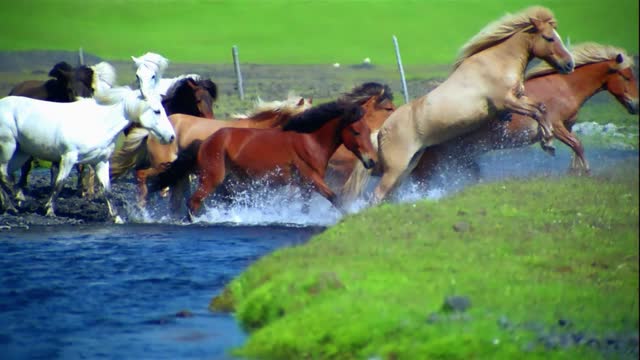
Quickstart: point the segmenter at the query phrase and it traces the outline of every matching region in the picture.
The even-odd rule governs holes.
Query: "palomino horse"
[[[79,97],[92,97],[99,78],[113,76],[105,72],[112,72],[114,77],[115,75],[113,68],[102,65],[97,65],[88,67],[83,65],[75,68],[63,61],[56,64],[49,72],[49,76],[55,78],[46,81],[30,80],[21,83],[17,85],[10,91],[9,95],[23,96],[41,100],[57,102],[73,102]],[[26,187],[29,173],[32,167],[32,158],[24,163],[21,169],[21,175],[17,185],[17,199],[23,199],[23,191]],[[83,191],[83,195],[93,195],[93,177],[90,175],[90,187]],[[51,184],[53,185],[58,164],[54,163],[51,169]],[[78,189],[82,189],[82,177],[78,175]],[[77,170],[79,174],[83,173],[80,165],[78,165]]]
[[[138,206],[145,207],[148,192],[146,183],[147,177],[157,175],[173,161],[177,158],[178,152],[188,147],[195,141],[202,141],[219,129],[226,127],[259,128],[265,128],[280,127],[293,116],[311,107],[311,100],[289,94],[288,100],[282,101],[263,102],[259,99],[252,113],[244,115],[238,114],[231,120],[216,120],[182,114],[175,114],[168,117],[176,132],[176,142],[166,145],[159,143],[154,137],[148,137],[148,132],[144,129],[135,129],[127,135],[122,146],[112,157],[110,173],[112,178],[117,178],[122,176],[130,170],[135,169],[138,191]],[[172,193],[173,202],[182,197],[182,189],[188,184],[180,184]]]
[[[324,181],[325,171],[330,158],[340,145],[344,144],[368,169],[375,165],[375,152],[371,143],[370,130],[363,118],[379,111],[387,112],[375,105],[380,102],[377,97],[385,97],[386,93],[382,92],[360,105],[339,100],[318,106],[293,117],[282,129],[227,128],[219,130],[202,142],[200,146],[195,145],[186,151],[164,172],[158,176],[151,188],[161,188],[173,184],[180,178],[194,171],[198,174],[199,183],[197,189],[188,202],[189,218],[201,207],[202,201],[220,185],[228,175],[233,174],[236,179],[243,180],[266,178],[273,184],[285,184],[294,181],[304,187],[312,188],[324,196],[337,208],[341,210],[335,194]]]
[[[13,190],[8,177],[9,173],[18,168],[31,156],[61,163],[51,195],[46,205],[46,214],[54,217],[54,202],[73,165],[80,163],[94,165],[99,179],[105,189],[104,193],[109,212],[116,222],[121,221],[112,207],[108,197],[109,186],[109,158],[114,149],[117,137],[124,127],[131,122],[135,122],[148,129],[163,142],[169,143],[175,139],[175,134],[161,105],[159,97],[152,101],[140,99],[137,92],[127,87],[122,87],[103,91],[95,94],[93,98],[83,98],[75,102],[67,103],[57,103],[16,96],[10,96],[0,100],[0,205],[3,212],[17,212],[12,199]]]
[[[589,173],[590,169],[584,155],[584,149],[580,141],[571,131],[576,121],[578,112],[582,105],[596,93],[606,90],[614,96],[627,110],[630,114],[638,114],[638,86],[633,69],[634,65],[632,57],[628,56],[624,50],[611,46],[606,46],[593,43],[574,45],[571,50],[576,66],[574,73],[560,76],[554,69],[543,63],[528,72],[525,84],[525,95],[534,100],[542,102],[546,105],[548,117],[552,123],[554,136],[574,151],[570,171],[577,174]],[[454,160],[464,167],[474,170],[474,175],[478,176],[478,167],[474,160],[482,153],[493,150],[526,146],[539,141],[541,136],[535,121],[525,116],[515,114],[509,122],[492,120],[475,132],[433,147],[423,155],[412,173],[412,177],[425,181],[440,163]]]
[[[506,112],[513,112],[529,116],[538,121],[542,128],[545,140],[552,137],[552,129],[544,114],[544,106],[524,96],[523,86],[524,70],[532,57],[541,58],[565,74],[571,72],[574,66],[572,56],[564,46],[555,28],[556,22],[550,10],[542,7],[532,7],[514,15],[508,15],[487,27],[464,45],[449,77],[431,92],[400,107],[388,118],[379,132],[378,139],[380,163],[383,175],[374,192],[374,202],[380,202],[412,170],[419,156],[426,147],[438,144],[473,130],[488,120]]]

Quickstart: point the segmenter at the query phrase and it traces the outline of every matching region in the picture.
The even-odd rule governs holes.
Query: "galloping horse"
[[[135,122],[148,129],[163,142],[169,143],[175,139],[175,134],[160,103],[159,96],[152,101],[140,99],[137,92],[126,87],[101,91],[92,98],[82,98],[76,102],[66,103],[51,102],[16,96],[6,97],[0,100],[0,205],[2,212],[18,213],[11,196],[13,189],[8,177],[9,173],[21,166],[29,157],[33,156],[54,162],[60,162],[60,166],[51,195],[46,205],[46,215],[55,216],[54,202],[73,165],[80,163],[94,165],[99,179],[105,189],[104,193],[109,213],[116,222],[121,221],[112,207],[108,195],[110,185],[108,173],[109,169],[109,158],[114,149],[117,137],[124,127],[131,122]]]
[[[176,142],[166,145],[159,143],[154,137],[148,137],[148,132],[144,129],[135,129],[127,135],[121,148],[112,156],[110,174],[112,178],[117,178],[122,176],[131,169],[135,169],[138,188],[138,206],[145,207],[148,192],[146,183],[147,177],[156,175],[177,158],[178,152],[188,147],[195,141],[202,141],[219,129],[226,127],[259,128],[265,128],[280,127],[293,116],[311,107],[311,101],[291,94],[288,99],[284,101],[265,102],[259,99],[253,111],[249,114],[237,114],[233,120],[216,120],[182,114],[175,114],[168,117],[177,135]],[[181,183],[172,192],[173,203],[181,197],[185,184]]]
[[[575,71],[567,75],[558,74],[556,70],[543,63],[528,72],[525,84],[525,94],[533,100],[542,102],[546,105],[548,117],[553,125],[554,136],[573,150],[573,157],[569,171],[578,174],[590,172],[589,165],[584,156],[584,149],[580,141],[571,131],[576,121],[578,112],[582,105],[596,93],[606,90],[614,96],[627,110],[630,114],[638,114],[638,86],[633,69],[634,65],[632,57],[628,56],[624,50],[611,46],[606,46],[593,43],[574,45],[571,50],[575,61]],[[423,154],[412,174],[415,179],[427,180],[429,176],[440,163],[454,160],[464,167],[474,170],[477,177],[478,167],[474,160],[482,153],[493,150],[526,146],[535,143],[540,140],[541,135],[534,120],[525,116],[514,114],[510,122],[492,120],[475,132],[433,147]]]
[[[337,186],[341,187],[353,170],[358,161],[354,154],[343,145],[340,145],[329,161],[325,180],[331,185]],[[382,88],[388,96],[384,97],[379,97],[376,107],[387,110],[373,113],[364,119],[370,130],[376,134],[384,122],[392,112],[396,109],[393,103],[393,95],[391,89],[386,85]],[[380,84],[373,82],[369,82],[356,87],[348,93],[343,94],[341,100],[344,101],[362,104],[374,94],[379,93],[382,89]],[[377,142],[377,138],[372,135],[372,142]]]
[[[225,128],[216,132],[200,144],[196,144],[186,151],[162,173],[157,178],[151,187],[156,189],[171,185],[194,170],[198,175],[199,183],[197,189],[188,202],[189,217],[199,209],[204,199],[220,185],[229,174],[243,180],[268,177],[272,183],[284,184],[294,181],[303,186],[315,189],[331,202],[336,208],[341,209],[334,193],[324,181],[325,171],[330,158],[340,145],[344,144],[368,169],[375,165],[375,152],[371,143],[370,130],[363,118],[379,111],[388,112],[376,105],[385,100],[379,99],[392,95],[384,93],[385,86],[379,86],[382,90],[362,104],[340,101],[336,101],[318,106],[293,117],[282,129]]]
[[[56,64],[50,71],[48,75],[54,78],[46,81],[32,80],[25,81],[17,85],[9,92],[9,96],[23,96],[41,100],[57,102],[73,102],[79,97],[89,97],[93,96],[97,82],[93,77],[108,76],[104,71],[113,71],[113,69],[104,67],[101,64],[99,67],[93,66],[89,67],[83,65],[75,68],[63,61]],[[32,158],[25,162],[21,169],[21,175],[17,185],[18,190],[17,195],[17,199],[24,199],[23,191],[26,187],[29,173],[32,167]],[[52,185],[55,175],[57,164],[54,163],[51,169]],[[82,189],[81,176],[78,176],[78,189]],[[93,185],[92,181],[88,192],[92,195]],[[78,164],[77,169],[78,173],[82,175],[82,169]]]
[[[523,81],[525,68],[533,57],[541,58],[565,74],[571,72],[574,66],[572,56],[564,46],[555,28],[556,22],[550,10],[542,7],[532,7],[514,15],[508,15],[487,27],[464,45],[449,77],[431,92],[400,107],[388,118],[379,132],[378,139],[380,164],[383,175],[374,192],[373,202],[379,202],[409,174],[424,149],[474,130],[490,119],[511,112],[527,115],[538,121],[542,129],[545,141],[552,137],[552,129],[544,113],[544,106],[524,96]]]

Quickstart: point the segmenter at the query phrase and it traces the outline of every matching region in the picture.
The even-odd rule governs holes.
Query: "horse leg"
[[[300,174],[301,172],[302,177],[306,179],[308,184],[314,189],[330,201],[335,208],[343,215],[347,214],[337,196],[329,187],[325,182],[322,176],[318,173],[310,168],[304,166],[299,166]],[[306,204],[306,213],[308,213],[309,202],[310,200],[311,194],[309,191],[305,191],[306,197],[303,192],[304,203]],[[304,213],[304,206],[303,211]]]
[[[382,178],[374,190],[373,198],[372,200],[374,204],[383,201],[388,194],[395,189],[414,168],[423,153],[421,146],[412,134],[408,133],[396,125],[387,129],[379,134],[379,155],[383,173]]]
[[[170,196],[170,206],[172,213],[177,214],[180,209],[189,190],[190,186],[190,182],[189,175],[188,175],[181,178],[172,186]]]
[[[145,169],[140,169],[136,170],[135,174],[137,185],[138,190],[137,201],[138,207],[143,210],[146,206],[148,192],[148,188],[146,183],[149,176],[157,175],[161,171],[156,171],[152,168],[147,168]]]
[[[553,126],[546,114],[546,106],[542,103],[536,103],[526,96],[519,96],[512,92],[509,93],[505,100],[505,107],[511,111],[526,116],[530,117],[537,121],[542,131],[542,137],[541,144],[544,150],[552,154],[554,154],[555,149],[552,144],[553,132]]]
[[[204,199],[210,194],[224,181],[226,174],[225,158],[225,153],[219,153],[207,159],[204,164],[198,161],[198,185],[196,190],[189,200],[187,205],[190,219],[192,218],[192,214],[199,210]]]
[[[33,157],[29,157],[29,159],[25,162],[21,168],[21,173],[20,178],[17,184],[17,188],[16,197],[19,203],[25,200],[24,191],[26,188],[29,174],[32,168]]]
[[[14,195],[14,191],[13,184],[9,175],[9,163],[15,156],[17,148],[17,144],[11,134],[8,136],[3,136],[0,132],[0,209],[4,213],[18,214],[18,211],[13,203]]]
[[[95,198],[96,194],[95,189],[95,172],[94,168],[90,165],[77,164],[76,167],[78,174],[77,189],[81,192],[81,196],[90,200]],[[85,167],[87,170],[85,173]]]
[[[53,188],[55,184],[55,180],[57,177],[59,173],[59,169],[60,165],[58,162],[53,162],[51,163],[50,172],[50,176],[51,174],[50,180],[50,184],[51,188]]]
[[[114,223],[121,224],[124,222],[117,213],[115,209],[112,205],[110,199],[111,196],[110,189],[109,164],[108,161],[100,161],[95,166],[95,172],[97,177],[103,188],[103,194],[108,210],[110,217],[113,219]]]
[[[573,154],[572,163],[569,172],[573,174],[580,175],[584,173],[589,175],[590,171],[590,167],[584,155],[584,149],[582,144],[578,138],[576,137],[564,127],[559,127],[554,130],[555,137],[568,146],[573,150]]]
[[[55,216],[55,208],[54,203],[59,193],[62,188],[64,180],[67,178],[71,171],[78,158],[78,154],[74,152],[63,155],[59,164],[59,168],[56,176],[55,181],[52,187],[52,193],[50,197],[45,206],[46,216]],[[52,173],[53,171],[53,165],[52,167]]]

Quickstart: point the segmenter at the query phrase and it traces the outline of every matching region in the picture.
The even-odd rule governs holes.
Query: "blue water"
[[[231,315],[208,312],[207,307],[212,297],[255,260],[278,248],[299,244],[341,218],[325,199],[315,197],[308,215],[301,212],[302,202],[290,198],[286,188],[283,194],[268,190],[258,196],[252,194],[230,209],[207,208],[198,218],[199,223],[194,225],[170,225],[151,213],[133,219],[147,224],[36,227],[0,233],[0,359],[231,359],[228,350],[243,343],[246,337]],[[564,176],[570,160],[570,152],[559,145],[558,156],[550,157],[535,147],[487,154],[480,159],[481,177],[488,181],[511,177],[525,177],[539,175]],[[403,186],[400,202],[429,197],[435,198],[460,189],[470,183],[466,175],[444,171],[439,185],[431,189],[409,184]],[[587,154],[595,174],[606,171],[620,162],[632,159],[638,164],[638,150],[587,149]]]
[[[46,227],[0,234],[0,359],[79,359],[83,358],[140,359],[228,359],[227,350],[242,343],[246,337],[231,315],[211,313],[207,309],[208,303],[230,280],[258,258],[278,248],[302,242],[321,229],[317,227],[230,227],[218,226],[113,225],[77,227]],[[186,311],[190,316],[179,316]]]

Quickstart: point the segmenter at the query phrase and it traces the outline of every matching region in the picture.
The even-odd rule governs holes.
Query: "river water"
[[[301,243],[339,220],[340,216],[324,199],[314,198],[310,213],[301,213],[301,202],[270,190],[257,196],[248,196],[230,209],[224,210],[210,208],[197,218],[198,223],[190,225],[170,223],[160,214],[140,214],[134,223],[122,225],[39,227],[0,233],[0,359],[79,359],[83,358],[130,359],[231,359],[228,350],[241,344],[247,336],[237,325],[232,315],[211,313],[207,309],[208,303],[227,283],[260,257],[276,249]],[[493,180],[514,176],[561,175],[565,173],[570,158],[563,146],[554,159],[534,148],[488,154],[481,159],[481,174],[484,179]],[[437,198],[467,185],[465,176],[443,175],[442,186],[428,191],[409,185],[403,187],[400,197],[404,202],[423,197]],[[625,159],[638,159],[638,151],[620,150],[592,150],[587,152],[594,174]]]

